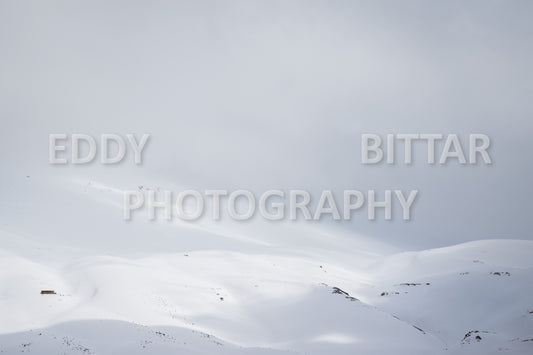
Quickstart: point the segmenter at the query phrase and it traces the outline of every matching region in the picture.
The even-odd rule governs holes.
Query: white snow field
[[[79,180],[48,181],[45,177],[6,177],[4,196],[15,197],[1,203],[0,261],[0,354],[382,354],[533,354],[533,242],[518,240],[483,240],[438,249],[410,252],[388,246],[368,237],[322,231],[318,225],[245,223],[228,230],[214,223],[150,222],[139,216],[129,223],[121,220],[120,189],[110,184]],[[41,295],[40,290],[54,290],[56,295]]]

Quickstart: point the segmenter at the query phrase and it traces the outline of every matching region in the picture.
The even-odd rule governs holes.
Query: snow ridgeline
[[[414,354],[486,354],[495,353],[530,354],[533,348],[532,258],[533,242],[514,240],[485,240],[437,249],[409,252],[396,249],[366,237],[328,233],[301,225],[277,225],[269,229],[246,226],[239,230],[225,230],[212,225],[154,224],[141,220],[125,223],[113,214],[120,210],[120,205],[112,202],[121,194],[110,187],[65,187],[63,195],[59,192],[48,210],[32,219],[32,224],[24,223],[24,216],[10,215],[10,228],[0,231],[0,355],[27,352],[43,354],[114,354],[118,353],[139,354],[274,354],[279,353],[340,354]],[[65,200],[76,202],[84,211],[65,209],[58,215],[54,214]],[[39,294],[43,290],[53,290],[56,294]]]

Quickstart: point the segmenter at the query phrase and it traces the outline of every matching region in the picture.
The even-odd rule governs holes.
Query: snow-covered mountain
[[[0,259],[0,353],[78,354],[155,353],[243,354],[280,353],[313,354],[458,353],[479,354],[501,353],[528,354],[533,350],[533,309],[531,290],[533,241],[515,240],[484,240],[443,248],[409,252],[385,245],[367,237],[326,233],[317,226],[287,225],[259,226],[249,224],[233,231],[221,232],[217,225],[150,222],[141,218],[128,223],[119,218],[121,213],[119,189],[100,183],[85,181],[52,183],[38,177],[18,177],[22,183],[12,185],[20,201],[42,194],[54,195],[54,201],[34,202],[34,211],[17,215],[4,212],[11,230],[2,229]],[[57,217],[53,212],[68,199],[76,202]],[[76,228],[72,226],[78,219],[87,221]],[[57,294],[40,294],[41,290],[53,290]],[[124,242],[122,250],[115,246]]]

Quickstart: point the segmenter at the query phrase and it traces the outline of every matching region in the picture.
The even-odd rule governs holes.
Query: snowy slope
[[[12,184],[21,201],[37,194],[53,194],[55,199],[33,204],[31,219],[3,205],[3,230],[0,234],[0,352],[8,354],[30,351],[38,354],[117,353],[199,354],[265,353],[354,354],[470,353],[479,354],[498,353],[529,354],[533,349],[533,310],[531,281],[533,272],[533,241],[486,240],[433,250],[406,252],[384,245],[363,236],[337,235],[301,225],[280,225],[258,226],[252,223],[226,230],[210,224],[151,223],[140,217],[128,224],[120,219],[120,189],[102,183],[67,180],[57,183],[30,177],[22,184]],[[75,201],[76,208],[60,210],[62,202]],[[58,295],[40,295],[41,289],[54,289]],[[63,215],[54,215],[57,207]]]

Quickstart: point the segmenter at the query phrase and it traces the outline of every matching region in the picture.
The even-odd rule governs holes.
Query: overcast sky
[[[103,181],[131,177],[132,171],[139,176],[139,185],[149,176],[192,188],[249,188],[259,193],[268,188],[303,188],[312,191],[354,189],[420,189],[411,222],[402,221],[399,213],[393,221],[368,221],[364,213],[345,223],[318,222],[327,228],[362,233],[385,241],[422,248],[448,245],[464,241],[489,238],[531,239],[531,209],[533,161],[530,154],[533,104],[533,3],[526,1],[118,1],[0,1],[0,116],[2,121],[1,160],[3,174],[62,176],[67,173]],[[461,166],[455,164],[428,166],[424,161],[425,146],[417,146],[413,166],[361,165],[361,133],[458,133],[466,144],[469,133],[485,133],[491,138],[493,165]],[[93,166],[64,170],[48,166],[48,134],[54,132],[100,134],[152,133],[142,168],[124,164],[118,168]]]

